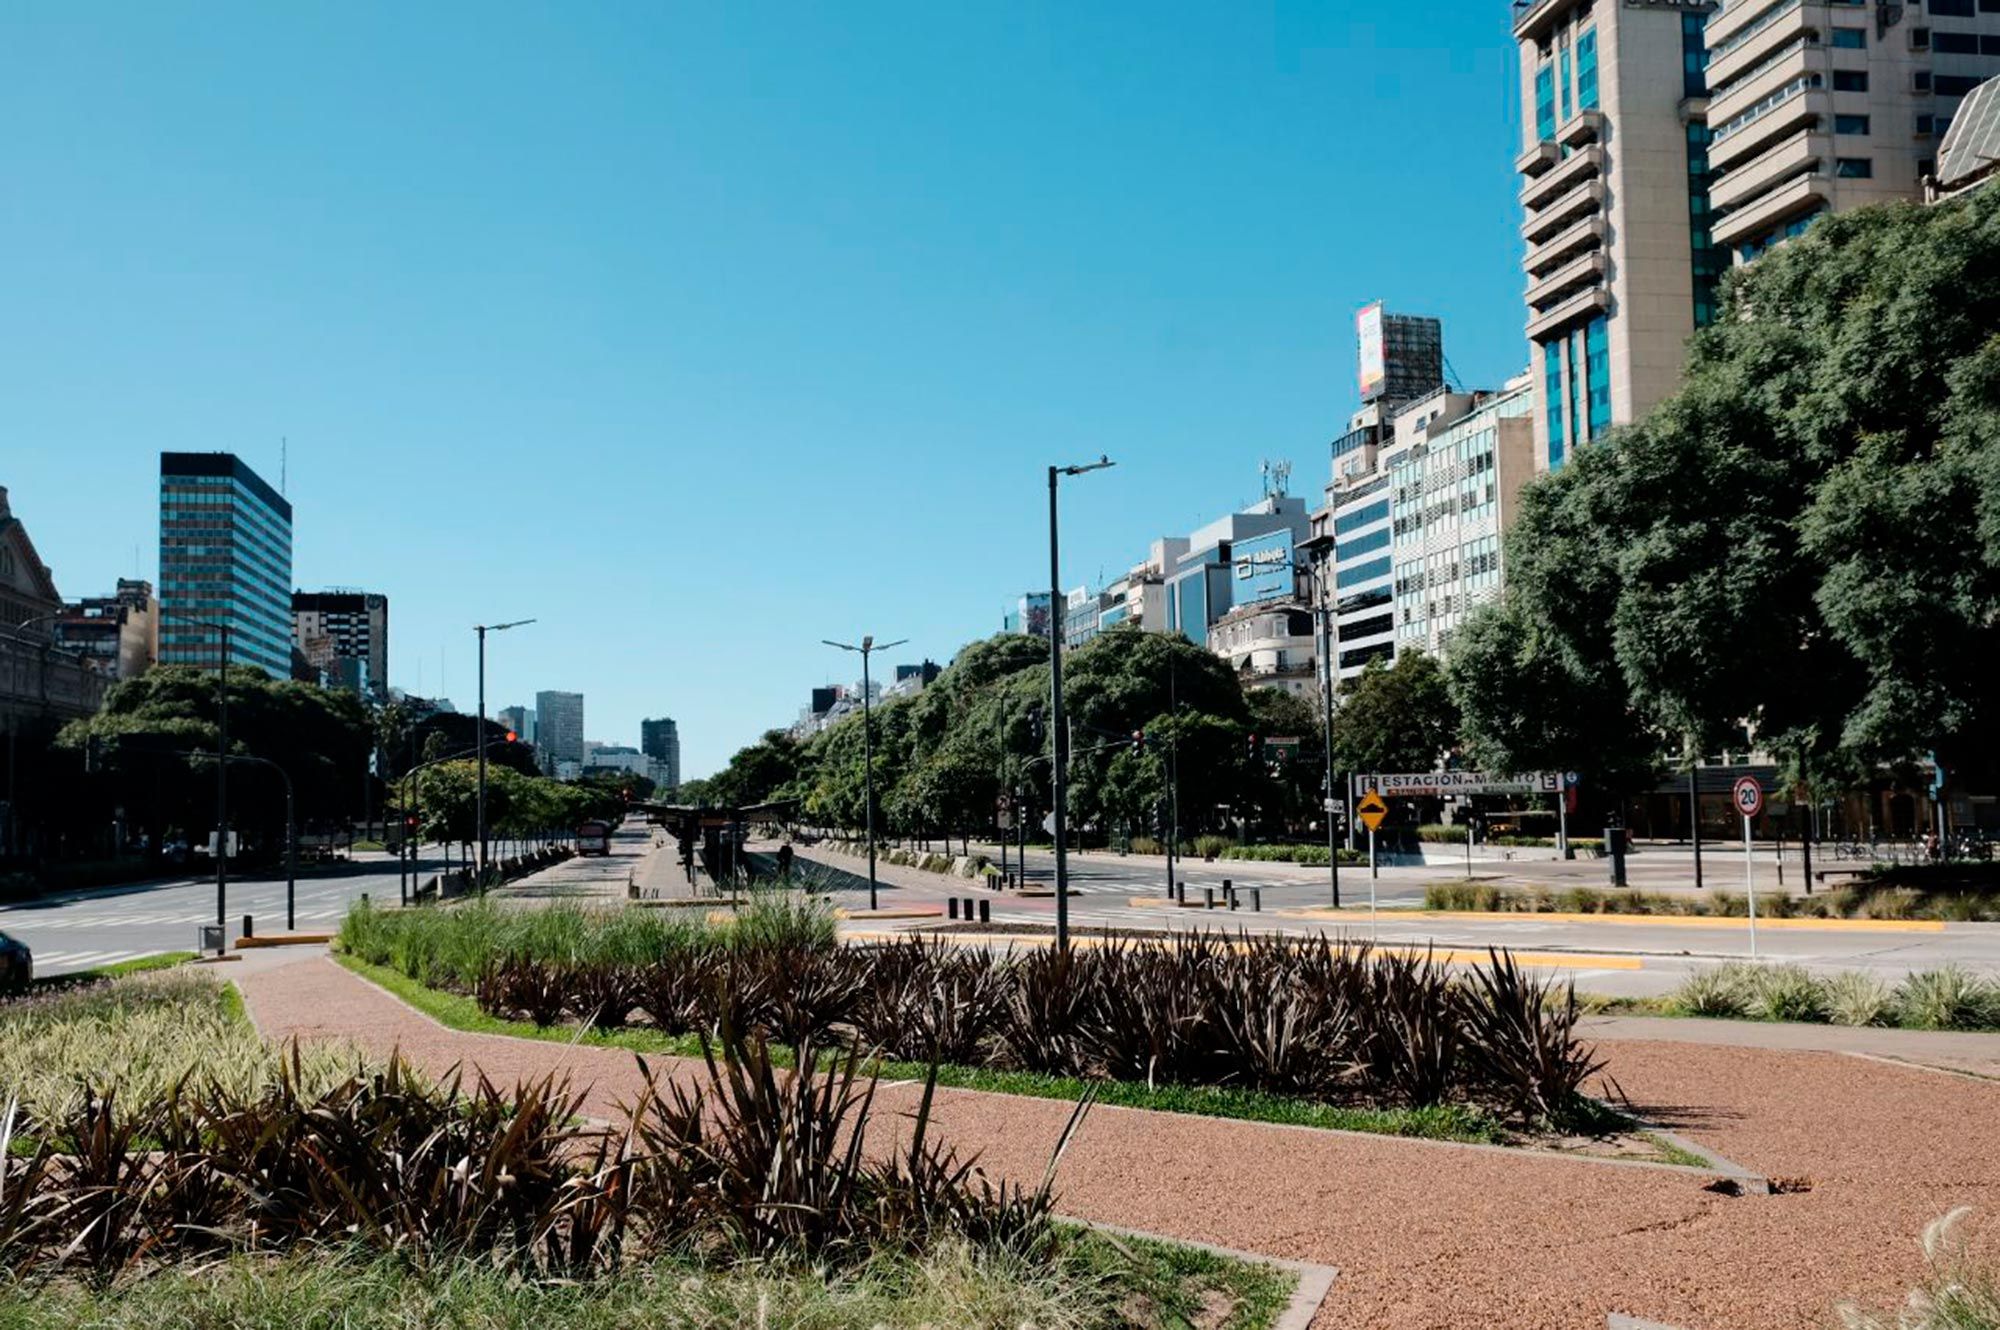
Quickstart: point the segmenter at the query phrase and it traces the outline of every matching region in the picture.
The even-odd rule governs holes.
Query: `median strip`
[[[1748,929],[1750,920],[1743,916],[1634,914],[1534,911],[1397,910],[1376,910],[1373,918],[1397,922],[1526,922]],[[1945,931],[1944,921],[1810,918],[1760,916],[1757,921],[1758,928],[1799,931],[1937,933]],[[1318,920],[1352,920],[1370,916],[1368,912],[1358,907],[1341,908],[1312,907],[1307,909],[1276,912],[1283,918]]]

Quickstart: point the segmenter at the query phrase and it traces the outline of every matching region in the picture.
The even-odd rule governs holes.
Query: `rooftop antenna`
[[[1265,498],[1281,498],[1286,496],[1292,464],[1289,460],[1274,461],[1267,459],[1261,465]]]

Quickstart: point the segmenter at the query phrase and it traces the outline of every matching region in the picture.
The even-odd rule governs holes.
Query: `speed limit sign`
[[[1764,802],[1764,793],[1760,783],[1754,777],[1746,775],[1738,779],[1733,786],[1733,802],[1738,812],[1747,819],[1756,817],[1762,810]]]

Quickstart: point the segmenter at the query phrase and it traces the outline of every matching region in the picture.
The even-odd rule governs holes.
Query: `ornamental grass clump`
[[[1843,971],[1828,977],[1824,983],[1826,1019],[1834,1024],[1859,1027],[1894,1024],[1894,994],[1889,985],[1872,974],[1860,971]]]
[[[1801,965],[1783,964],[1758,970],[1751,976],[1751,998],[1749,1014],[1766,1021],[1820,1022],[1827,1019],[1827,993],[1821,981]]]
[[[1742,962],[1732,962],[1721,966],[1692,973],[1669,994],[1668,1005],[1676,1014],[1693,1017],[1742,1018],[1749,1014],[1754,998],[1754,968]]]
[[[1991,982],[1954,963],[1936,969],[1910,974],[1896,989],[1895,1002],[1900,1023],[1909,1028],[1937,1030],[1981,1028],[2000,1024],[2000,990]]]

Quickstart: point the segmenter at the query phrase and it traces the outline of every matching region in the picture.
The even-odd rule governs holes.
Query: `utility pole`
[[[486,791],[487,787],[485,669],[487,632],[498,632],[534,623],[534,618],[500,624],[475,626],[478,645],[477,685],[478,711],[476,743],[477,753],[477,778],[476,823],[478,853],[477,870],[480,893],[485,892],[488,862],[488,846],[486,812]]]
[[[1329,547],[1320,561],[1315,597],[1321,639],[1323,736],[1325,761],[1323,806],[1329,854],[1331,905],[1337,910],[1341,904],[1339,879],[1338,838],[1334,820],[1334,771],[1332,718],[1335,690],[1334,632],[1331,620],[1332,570],[1332,551]]]
[[[215,858],[216,865],[217,955],[222,955],[226,949],[226,893],[228,838],[227,785],[228,734],[228,697],[227,674],[229,656],[230,624],[225,620],[218,623],[220,647],[218,677],[217,828]]]
[[[872,748],[872,679],[870,671],[870,659],[874,650],[891,648],[906,644],[907,638],[878,645],[871,635],[864,635],[859,646],[823,639],[823,644],[860,655],[862,659],[863,685],[864,816],[868,862],[869,906],[871,912],[879,908],[874,816],[875,804],[873,789]]]
[[[1052,807],[1051,823],[1055,864],[1057,950],[1066,951],[1069,945],[1065,827],[1065,768],[1068,748],[1061,669],[1063,625],[1056,616],[1062,601],[1059,565],[1059,481],[1062,476],[1074,476],[1115,465],[1104,455],[1094,464],[1048,467],[1049,510],[1050,598],[1048,622],[1051,670],[1051,709]]]

